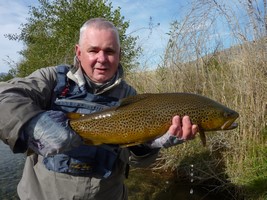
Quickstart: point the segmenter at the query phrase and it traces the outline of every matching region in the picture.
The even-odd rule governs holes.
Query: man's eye
[[[110,55],[115,53],[115,51],[113,50],[106,50],[105,52]]]
[[[88,53],[97,53],[99,51],[95,50],[88,50]]]

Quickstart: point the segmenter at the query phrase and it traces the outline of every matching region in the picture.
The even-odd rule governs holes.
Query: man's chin
[[[97,76],[93,77],[93,79],[92,80],[96,83],[102,84],[105,83],[111,79],[107,74],[103,73],[99,74]]]

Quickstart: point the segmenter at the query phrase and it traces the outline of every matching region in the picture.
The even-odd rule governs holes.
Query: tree
[[[23,61],[18,66],[18,76],[26,76],[40,67],[56,65],[62,63],[73,63],[74,47],[78,40],[79,34],[79,29],[86,20],[95,17],[103,17],[113,22],[118,29],[120,34],[122,50],[123,53],[121,62],[125,69],[129,70],[135,66],[135,60],[140,53],[141,49],[136,46],[136,37],[129,36],[125,34],[126,30],[129,26],[129,22],[125,22],[123,16],[121,16],[119,8],[113,10],[112,4],[107,2],[107,0],[39,0],[39,7],[30,7],[30,17],[27,22],[21,26],[21,33],[17,35],[9,34],[6,36],[11,40],[23,41],[26,47],[25,49],[19,52],[24,57]]]
[[[15,77],[16,72],[15,69],[10,69],[8,73],[0,73],[0,82],[4,81],[2,82],[4,82],[9,80]]]

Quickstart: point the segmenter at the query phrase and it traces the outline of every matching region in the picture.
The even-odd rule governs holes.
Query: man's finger
[[[171,135],[179,137],[181,134],[181,129],[182,131],[181,124],[181,118],[178,116],[174,116],[172,119],[172,124],[169,129],[168,131],[170,134]]]
[[[189,116],[184,116],[182,120],[182,134],[183,132],[182,138],[186,140],[191,139],[192,135],[192,126]]]

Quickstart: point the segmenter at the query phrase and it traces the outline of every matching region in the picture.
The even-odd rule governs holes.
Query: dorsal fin
[[[151,93],[144,93],[146,94],[141,94],[133,96],[132,96],[125,98],[121,99],[120,102],[120,106],[123,106],[134,103],[139,102],[139,101],[144,99],[152,95]]]
[[[71,120],[76,120],[86,116],[91,115],[89,116],[98,115],[100,113],[104,112],[108,112],[128,105],[131,104],[138,102],[146,98],[152,96],[150,95],[154,95],[150,93],[146,93],[144,94],[140,94],[133,96],[129,96],[131,97],[124,98],[120,100],[120,104],[118,106],[109,108],[102,111],[97,112],[90,114],[72,113],[74,112],[68,113],[67,114],[67,118]]]

